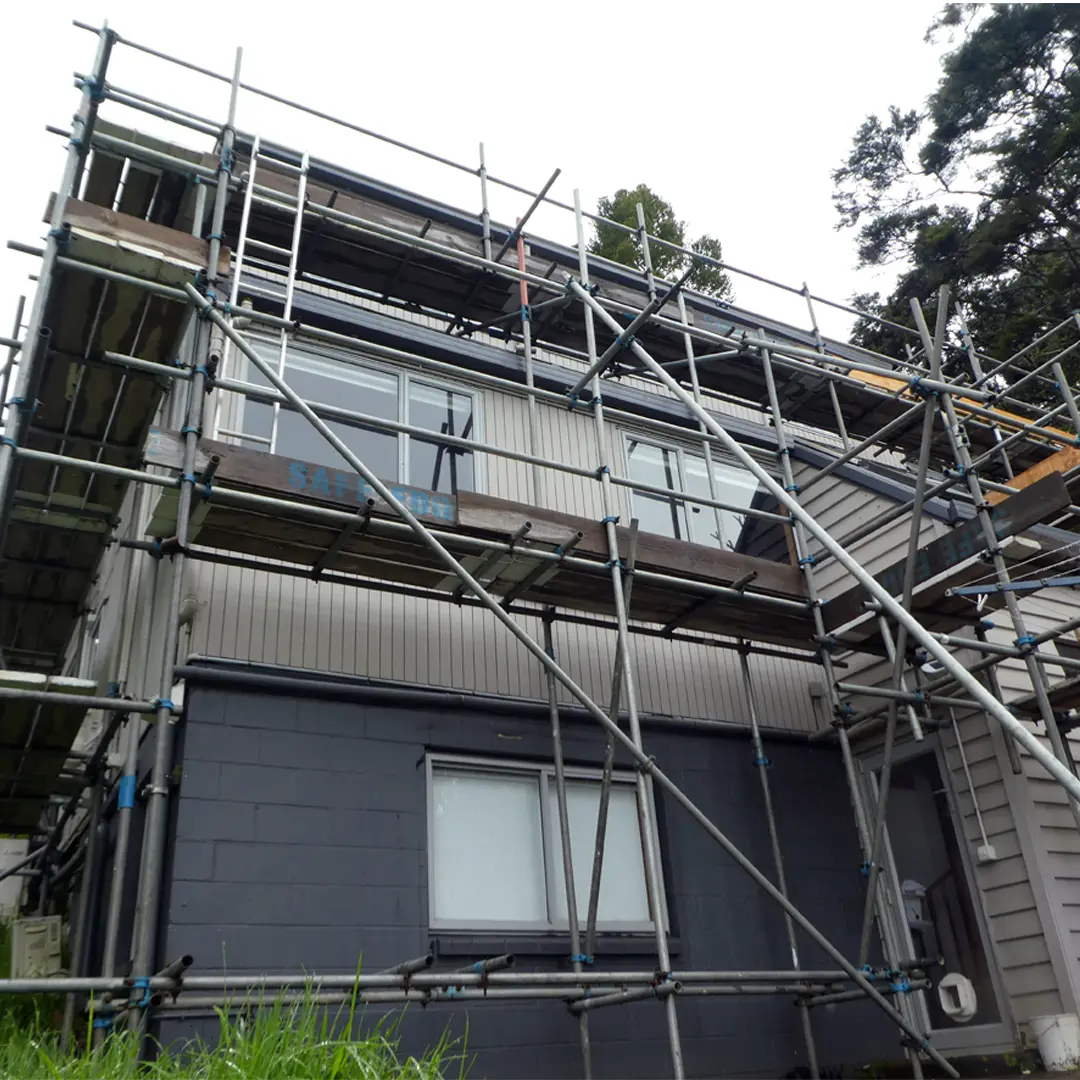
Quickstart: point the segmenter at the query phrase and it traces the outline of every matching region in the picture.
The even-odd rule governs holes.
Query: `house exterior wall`
[[[181,633],[180,654],[196,654],[516,697],[541,698],[547,693],[540,668],[486,611],[253,570],[190,562],[186,569],[184,592],[195,604],[193,621]],[[646,712],[745,723],[748,709],[736,652],[710,646],[641,637],[633,640],[640,705]],[[808,686],[821,678],[818,665],[757,656],[750,661],[757,688],[761,724],[785,730],[810,731],[817,725]],[[555,623],[556,653],[595,700],[608,700],[615,655],[615,633],[604,629]],[[594,422],[587,413],[539,404],[539,454],[592,470],[599,463]],[[476,393],[482,419],[478,437],[494,445],[529,453],[526,399],[475,385],[464,371],[456,382]],[[134,671],[148,697],[157,695],[163,637],[160,617],[148,618],[153,569],[144,557],[135,568],[140,577],[135,641],[147,658],[137,656]],[[546,506],[592,519],[602,518],[599,483],[552,470],[539,470],[540,501]],[[492,455],[481,455],[480,488],[492,496],[528,502],[528,465]],[[627,476],[626,439],[634,425],[608,423],[606,454],[614,471]],[[629,489],[615,486],[616,511],[625,523],[632,513]],[[159,614],[167,592],[170,567],[163,563],[158,576]],[[235,420],[235,406],[225,399],[221,423],[227,430]],[[537,638],[542,632],[539,619],[522,617],[524,627]],[[693,447],[693,433],[687,430],[684,445]],[[571,700],[560,687],[561,700]]]
[[[183,595],[193,602],[194,619],[181,632],[179,656],[198,655],[508,697],[540,699],[546,693],[540,669],[487,614],[478,610],[262,572],[195,563],[187,566]],[[1064,795],[1025,755],[1023,778],[1013,777],[1001,736],[982,715],[960,720],[973,786],[998,858],[990,864],[973,863],[976,882],[1013,1016],[1018,1020],[1074,1006],[1080,944],[1080,845]],[[640,707],[647,714],[747,723],[748,708],[736,653],[701,645],[636,637],[632,640]],[[123,584],[132,572],[136,580],[129,692],[149,698],[159,694],[165,606],[173,567],[113,547],[103,563],[99,597],[107,600],[100,625],[101,643],[92,659],[102,686],[115,677],[120,641]],[[823,678],[817,666],[770,657],[750,657],[760,720],[766,728],[809,733],[818,726],[809,689]],[[615,636],[606,630],[555,624],[555,654],[596,701],[608,700],[615,654]],[[836,537],[890,511],[894,501],[834,475],[806,493],[802,505]],[[588,469],[600,460],[591,415],[539,404],[538,453]],[[477,393],[483,423],[477,436],[496,445],[529,453],[526,399],[473,384],[464,370],[455,381]],[[602,516],[598,483],[543,469],[539,481],[540,503],[594,519]],[[849,549],[870,571],[876,572],[904,557],[911,526],[903,520]],[[482,490],[497,497],[527,501],[529,466],[488,455],[479,471]],[[970,788],[950,729],[941,735],[953,793],[971,854],[980,842]],[[1073,593],[1043,593],[1022,601],[1034,633],[1074,612]],[[617,472],[627,476],[626,438],[636,427],[623,422],[607,424],[606,458]],[[833,559],[814,571],[824,597],[836,596],[852,583]],[[855,656],[844,678],[871,683],[888,679],[888,671],[871,657]],[[1018,661],[998,668],[1006,698],[1025,690],[1026,678]],[[719,416],[754,422],[761,416],[752,410],[713,401]],[[927,515],[919,539],[924,544],[946,532],[947,525]],[[618,512],[625,522],[633,512],[628,489],[614,488]],[[539,620],[525,617],[521,623],[537,638],[542,633]],[[817,470],[797,462],[796,481],[805,480]],[[226,399],[222,426],[235,423],[235,411]],[[990,638],[1011,641],[1011,632],[994,629]],[[137,510],[129,499],[123,522]],[[663,392],[642,379],[640,389]],[[694,446],[691,430],[681,445]],[[860,749],[872,753],[874,740]]]
[[[199,970],[353,972],[360,956],[367,972],[437,948],[444,968],[512,950],[520,970],[567,969],[565,936],[431,934],[427,915],[425,752],[437,750],[501,759],[551,759],[551,732],[544,720],[474,714],[462,709],[362,705],[194,687],[190,689],[179,751],[182,773],[175,817],[163,956],[192,952]],[[676,969],[786,968],[791,965],[781,914],[692,819],[657,791],[660,845]],[[857,844],[838,754],[833,749],[773,740],[769,746],[778,825],[794,902],[848,955],[857,947],[861,894]],[[468,1028],[468,1050],[478,1056],[471,1075],[519,1077],[580,1074],[577,1024],[564,1010],[539,1004],[491,1003],[472,1010],[444,1006],[406,1011],[402,1031],[409,1053],[435,1041],[447,1028],[457,1038]],[[678,1005],[688,1076],[780,1075],[804,1060],[798,1014],[785,997],[680,1001]],[[647,731],[650,748],[663,768],[759,867],[772,864],[758,778],[745,741],[655,726]],[[662,1008],[653,1001],[597,1012],[591,1024],[597,1076],[657,1076],[670,1069]],[[823,1068],[878,1057],[897,1040],[869,1002],[812,1014]],[[569,721],[563,726],[567,764],[596,767],[604,756],[603,734],[591,724]],[[651,934],[645,940],[600,938],[604,967],[642,970],[656,961]],[[799,941],[806,967],[835,967],[815,945]],[[165,1022],[162,1038],[179,1038],[192,1028]],[[370,1007],[363,1022],[378,1019]]]

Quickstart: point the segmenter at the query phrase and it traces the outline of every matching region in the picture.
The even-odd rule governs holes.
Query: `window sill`
[[[519,957],[569,957],[568,935],[564,932],[552,934],[531,933],[509,934],[492,934],[442,933],[432,932],[430,938],[436,957],[464,957],[475,960],[509,953]],[[655,938],[652,933],[628,934],[602,934],[598,937],[594,955],[598,957],[655,957]],[[669,953],[673,956],[680,955],[681,939],[669,936],[668,943]]]

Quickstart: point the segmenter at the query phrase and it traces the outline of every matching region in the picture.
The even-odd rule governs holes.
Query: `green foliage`
[[[613,196],[600,198],[596,212],[601,216],[636,230],[638,226],[637,205],[641,203],[644,213],[646,230],[651,236],[678,246],[689,246],[693,251],[710,259],[722,261],[721,242],[706,234],[687,244],[685,223],[678,219],[671,205],[643,183],[632,189],[619,189]],[[642,252],[636,236],[613,225],[597,222],[594,226],[594,235],[589,247],[590,253],[641,270],[645,268]],[[687,283],[694,289],[722,300],[733,300],[733,289],[728,275],[719,267],[697,261],[696,270]],[[653,241],[650,250],[654,273],[658,279],[675,280],[689,267],[689,257]]]
[[[840,228],[855,228],[860,264],[874,266],[901,262],[903,269],[893,293],[868,310],[910,326],[909,296],[929,307],[939,286],[948,283],[968,311],[971,331],[980,351],[1004,358],[1070,315],[1080,304],[1080,7],[1055,4],[948,5],[927,33],[930,39],[943,32],[952,35],[952,48],[944,58],[942,79],[921,110],[890,109],[886,117],[869,116],[855,133],[851,152],[833,175]],[[892,352],[905,340],[865,319],[855,327],[855,342]],[[1033,364],[1062,348],[1065,340],[1052,339],[1030,354]]]
[[[446,1036],[420,1058],[399,1056],[398,1020],[378,1023],[368,1034],[353,1036],[360,1019],[356,1014],[355,1000],[332,1017],[307,994],[299,1002],[277,998],[265,1004],[256,998],[242,1020],[220,1012],[221,1037],[214,1047],[196,1041],[178,1051],[162,1049],[152,1062],[137,1066],[137,1040],[125,1030],[117,1030],[97,1049],[91,1049],[91,1026],[81,1033],[81,1047],[64,1052],[55,1033],[5,1017],[0,1023],[0,1080],[25,1080],[32,1077],[50,1077],[54,1080],[127,1080],[137,1074],[148,1080],[398,1080],[440,1080],[451,1075],[463,1080],[466,1072],[466,1058]]]

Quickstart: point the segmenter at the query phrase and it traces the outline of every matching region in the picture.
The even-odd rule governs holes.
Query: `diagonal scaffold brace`
[[[563,687],[577,699],[593,719],[634,758],[639,769],[668,793],[799,927],[839,965],[865,995],[871,999],[907,1037],[915,1042],[951,1078],[959,1074],[916,1028],[900,1015],[857,967],[807,919],[743,853],[570,676],[500,604],[329,427],[248,342],[192,284],[183,286],[191,303],[223,333],[306,420],[327,440],[417,536]],[[793,501],[703,409],[699,418],[719,438],[788,506]],[[636,341],[630,344],[636,355],[693,409],[694,402]],[[571,280],[569,287],[597,309],[608,324],[613,321],[589,293]],[[845,553],[845,559],[861,574],[866,572]],[[823,531],[804,511],[800,511],[819,534]],[[935,653],[945,651],[933,641]]]

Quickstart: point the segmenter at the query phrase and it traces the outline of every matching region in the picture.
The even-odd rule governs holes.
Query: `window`
[[[544,931],[567,928],[567,907],[554,771],[550,766],[497,762],[432,755],[428,759],[428,816],[429,911],[431,928],[465,930],[508,929]],[[653,927],[646,889],[643,850],[637,812],[635,779],[632,774],[616,773],[612,788],[597,924],[600,931],[645,932]],[[579,917],[583,924],[587,916],[600,788],[599,771],[567,769],[567,800]]]
[[[744,468],[712,458],[715,495],[710,493],[709,477],[704,456],[681,448],[657,445],[631,436],[627,441],[628,476],[631,480],[659,488],[725,503],[740,510],[762,504],[758,480]],[[747,552],[747,534],[754,531],[755,519],[734,510],[723,510],[633,488],[633,511],[643,531],[732,551]]]
[[[373,416],[468,439],[477,435],[477,401],[473,393],[408,373],[382,370],[289,349],[285,379],[307,401],[332,405]],[[472,452],[411,436],[327,420],[328,426],[380,478],[447,494],[477,489],[476,466]],[[243,432],[241,444],[335,469],[350,467],[305,418],[281,405],[274,435],[272,405],[244,399],[238,429]],[[259,353],[276,366],[278,358],[277,345],[262,344]],[[253,365],[248,365],[246,380],[260,386],[269,385]]]

